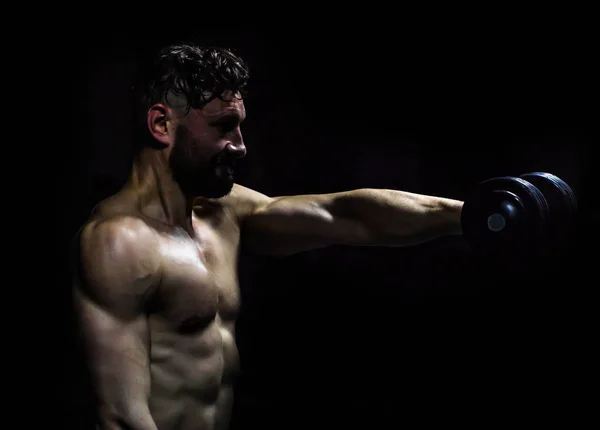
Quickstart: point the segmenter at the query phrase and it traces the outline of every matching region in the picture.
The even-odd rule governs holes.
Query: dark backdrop
[[[131,130],[129,93],[131,74],[140,55],[164,43],[186,39],[232,47],[248,61],[252,74],[251,91],[246,102],[248,117],[242,128],[249,154],[239,165],[238,182],[272,196],[339,191],[362,187],[391,188],[461,199],[483,178],[540,170],[554,173],[571,183],[582,204],[579,231],[586,229],[597,210],[592,194],[593,142],[598,132],[594,119],[592,54],[582,45],[561,45],[559,41],[535,38],[509,41],[501,34],[494,37],[398,35],[393,31],[364,32],[321,30],[301,33],[266,31],[235,32],[229,29],[218,32],[181,32],[160,38],[144,31],[94,35],[80,41],[88,48],[72,62],[74,142],[65,175],[66,194],[59,246],[66,256],[68,243],[98,201],[116,191],[128,175]],[[367,428],[397,427],[414,422],[480,423],[551,420],[570,420],[583,400],[574,392],[577,382],[586,376],[582,368],[589,348],[583,333],[590,320],[586,263],[595,254],[579,242],[567,251],[514,269],[472,255],[462,238],[450,238],[411,248],[395,249],[335,247],[276,260],[243,254],[240,268],[244,307],[238,325],[243,371],[237,389],[234,428],[288,428],[303,425],[355,425]],[[65,363],[72,387],[67,415],[83,423],[88,412],[83,374],[73,345],[65,351]]]

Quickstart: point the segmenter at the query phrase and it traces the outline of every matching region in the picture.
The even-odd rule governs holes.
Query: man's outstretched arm
[[[244,187],[236,187],[234,195],[238,197],[237,201],[250,208],[242,221],[242,238],[250,248],[258,252],[273,255],[286,255],[332,245],[377,246],[388,246],[397,247],[414,245],[436,239],[443,236],[461,234],[460,216],[463,205],[461,201],[394,190],[376,189],[361,189],[333,194],[292,196],[270,198]]]

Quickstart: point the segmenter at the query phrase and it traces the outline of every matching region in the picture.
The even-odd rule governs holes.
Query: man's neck
[[[168,159],[168,151],[164,150],[160,151],[149,148],[143,148],[134,159],[129,185],[140,196],[141,210],[145,215],[173,226],[178,226],[192,234],[192,215],[193,197],[185,195],[173,178]]]

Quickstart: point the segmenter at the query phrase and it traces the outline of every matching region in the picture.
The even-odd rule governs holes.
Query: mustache
[[[215,166],[220,166],[224,165],[225,166],[231,167],[235,166],[236,158],[227,152],[223,151],[215,156],[212,163]]]

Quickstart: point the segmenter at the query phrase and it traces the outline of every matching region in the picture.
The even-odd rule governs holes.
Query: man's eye
[[[218,128],[219,132],[225,134],[230,132],[234,130],[237,126],[237,122],[233,121],[226,121],[228,122],[224,122],[217,125],[217,130]]]

